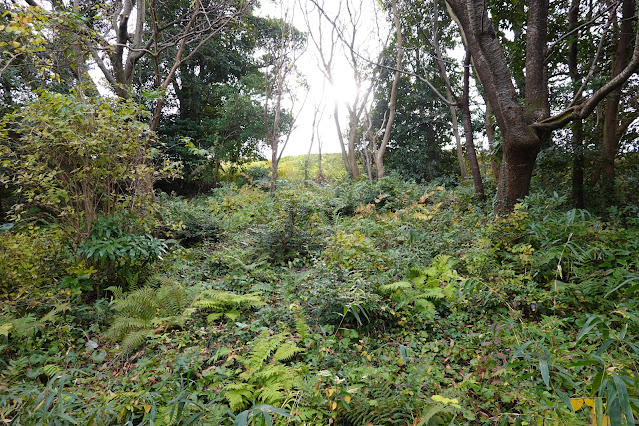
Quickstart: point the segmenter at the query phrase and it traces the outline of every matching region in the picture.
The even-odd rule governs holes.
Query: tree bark
[[[576,208],[584,208],[584,187],[583,183],[584,177],[583,133],[583,122],[579,119],[572,122],[572,137],[571,142],[573,155],[572,194],[573,202]],[[571,31],[576,31],[569,46],[568,65],[573,87],[573,96],[579,97],[579,88],[581,87],[582,81],[578,68],[578,49],[577,40],[579,36],[578,30],[579,20],[579,12],[580,0],[572,0],[568,15],[569,21],[569,27]]]
[[[621,97],[621,88],[618,88],[609,94],[606,100],[603,133],[603,146],[602,157],[603,161],[602,172],[603,183],[602,188],[608,197],[614,194],[615,186],[614,182],[615,178],[615,158],[617,154],[620,136],[619,131],[620,124],[619,117],[619,108]],[[629,54],[633,35],[633,28],[635,8],[635,0],[623,0],[622,7],[622,19],[621,26],[615,25],[618,31],[617,44],[616,50],[612,61],[611,78],[614,78],[621,74],[629,62]]]
[[[396,0],[392,0],[391,4],[396,35],[396,45],[397,51],[394,77],[391,89],[389,108],[389,115],[387,120],[383,138],[379,148],[375,147],[374,158],[377,176],[377,180],[383,178],[385,173],[384,169],[383,158],[389,141],[394,120],[396,113],[396,107],[398,87],[400,82],[403,56],[403,41],[399,16]]]
[[[476,197],[482,202],[485,198],[485,194],[474,143],[474,139],[469,101],[469,81],[471,57],[470,53],[467,49],[464,65],[464,78],[463,93],[459,105],[461,110],[463,122],[467,157],[471,168]]]

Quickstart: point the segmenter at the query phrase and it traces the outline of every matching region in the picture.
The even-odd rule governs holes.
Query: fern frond
[[[244,408],[252,398],[255,387],[246,383],[232,383],[225,387],[226,391],[224,395],[227,400],[229,401],[229,405],[232,411],[235,411]]]
[[[284,398],[286,394],[282,391],[286,390],[283,384],[276,381],[269,384],[269,386],[263,388],[258,392],[257,399],[263,403],[272,405],[276,404]]]
[[[33,314],[28,314],[26,316],[12,320],[11,322],[13,326],[14,334],[19,337],[25,337],[34,335],[37,330],[41,327],[41,324]]]
[[[157,315],[158,309],[158,302],[155,295],[156,290],[150,287],[146,287],[134,291],[128,295],[123,299],[115,300],[113,304],[115,310],[121,314],[126,316],[142,318],[147,320],[151,320]]]
[[[247,365],[257,369],[261,368],[266,360],[277,347],[286,339],[287,335],[284,333],[280,333],[268,338],[269,332],[268,330],[264,330],[259,336],[249,354],[247,361]]]
[[[310,328],[307,324],[300,306],[297,304],[291,304],[290,308],[292,312],[295,326],[298,333],[301,339],[304,340],[311,337]]]
[[[441,287],[437,287],[435,288],[430,288],[426,289],[423,293],[419,294],[418,298],[423,298],[427,299],[436,300],[445,298],[445,294],[443,289]]]
[[[274,361],[286,361],[295,356],[297,353],[304,352],[304,349],[300,348],[294,343],[287,343],[282,344],[276,351],[274,355]]]
[[[124,295],[123,287],[119,286],[110,286],[106,288],[107,291],[111,291],[115,300],[122,299]]]
[[[393,283],[380,286],[380,290],[381,290],[385,292],[391,292],[403,289],[409,289],[413,287],[413,283],[406,281],[399,281]]]
[[[140,318],[132,317],[117,316],[111,326],[107,332],[107,336],[112,337],[116,339],[120,339],[131,332],[143,329],[149,329],[153,326],[152,321]]]
[[[62,303],[62,304],[56,306],[49,312],[39,320],[40,324],[44,324],[46,322],[55,322],[59,313],[69,311],[71,310],[71,306],[66,303]]]
[[[126,335],[122,340],[122,348],[124,352],[129,352],[140,347],[144,343],[150,332],[150,329],[144,329],[142,330],[134,331]]]

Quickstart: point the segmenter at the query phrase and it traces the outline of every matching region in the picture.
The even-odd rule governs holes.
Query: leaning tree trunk
[[[464,74],[463,93],[459,105],[461,110],[464,129],[466,149],[467,158],[470,165],[476,196],[482,202],[485,198],[485,193],[475,147],[469,101],[469,82],[471,55],[467,50],[464,65]]]

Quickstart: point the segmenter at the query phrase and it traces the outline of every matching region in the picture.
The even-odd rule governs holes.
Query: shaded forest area
[[[364,3],[358,0],[281,2],[277,18],[260,16],[257,3],[245,0],[73,2],[28,0],[1,3],[0,32],[0,420],[6,424],[177,425],[415,425],[482,424],[634,425],[639,414],[639,202],[637,5],[635,0],[549,2],[545,0],[502,2],[494,0],[385,1],[375,6],[373,32],[366,34]],[[312,56],[329,86],[339,80],[338,58],[344,56],[358,90],[347,104],[334,99],[315,105],[306,156],[282,156],[300,122],[306,92],[318,82],[306,82],[299,64]],[[375,57],[360,44],[376,31],[382,41]],[[328,139],[338,140],[341,153],[321,153]],[[295,12],[304,14],[304,27],[294,23]]]

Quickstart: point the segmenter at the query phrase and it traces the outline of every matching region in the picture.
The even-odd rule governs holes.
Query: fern
[[[452,267],[452,262],[449,256],[436,256],[429,268],[411,268],[409,276],[404,280],[381,286],[380,290],[391,294],[399,309],[404,309],[412,307],[426,318],[434,318],[437,306],[455,297],[458,290],[458,282],[462,279]]]
[[[291,341],[284,341],[290,336],[286,333],[279,333],[271,336],[268,330],[264,330],[256,338],[247,356],[237,358],[243,366],[243,371],[237,376],[238,380],[225,386],[225,397],[229,402],[231,409],[235,411],[245,407],[251,401],[259,401],[265,404],[280,404],[294,389],[299,389],[301,382],[299,371],[294,367],[282,364],[303,350]]]
[[[246,360],[246,365],[255,369],[260,369],[264,364],[264,362],[271,354],[287,337],[285,333],[282,333],[269,337],[269,330],[265,329],[260,334],[257,341]]]
[[[413,288],[413,284],[411,282],[407,281],[400,281],[393,283],[384,285],[380,287],[381,290],[385,292],[393,292],[399,290],[407,289],[411,289]]]
[[[296,354],[305,351],[301,348],[297,347],[297,345],[293,343],[284,343],[278,348],[273,357],[275,361],[286,361],[290,359],[296,355]]]
[[[301,308],[298,304],[291,304],[290,308],[292,312],[295,326],[298,333],[301,339],[303,340],[307,339],[311,337],[310,328],[306,322]]]
[[[247,383],[233,383],[226,386],[225,398],[229,401],[229,405],[231,410],[235,411],[243,408],[247,406],[252,397],[255,390],[254,386]]]
[[[351,424],[358,425],[373,424],[377,425],[400,424],[405,424],[410,417],[410,413],[406,411],[406,405],[402,398],[402,394],[396,391],[391,383],[383,381],[374,384],[366,388],[364,392],[360,392],[354,395],[349,405],[350,410],[345,412],[344,416]]]
[[[109,337],[121,341],[122,349],[126,352],[135,349],[143,344],[147,337],[153,334],[154,327],[167,327],[178,326],[182,327],[195,311],[191,306],[196,295],[194,289],[185,287],[180,284],[166,278],[156,276],[149,280],[146,286],[138,289],[124,296],[119,288],[111,288],[116,298],[112,304],[117,313],[113,322],[107,333]],[[161,284],[160,288],[153,288],[152,283]]]

